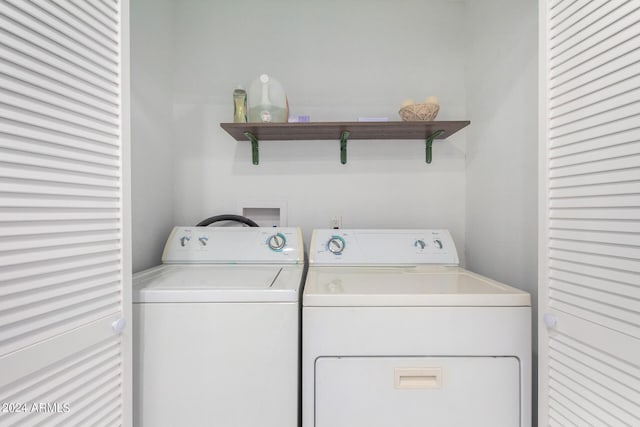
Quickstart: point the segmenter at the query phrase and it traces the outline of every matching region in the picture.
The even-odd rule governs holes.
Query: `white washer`
[[[310,264],[303,296],[303,340],[302,345],[303,395],[303,427],[385,427],[392,426],[413,427],[429,425],[441,427],[527,427],[531,425],[531,311],[529,294],[460,268],[453,240],[447,230],[314,230],[309,252]]]
[[[241,426],[296,427],[299,421],[299,297],[304,276],[304,254],[301,232],[295,228],[239,228],[175,227],[165,246],[162,265],[134,275],[134,397],[135,425],[140,427],[189,426]]]

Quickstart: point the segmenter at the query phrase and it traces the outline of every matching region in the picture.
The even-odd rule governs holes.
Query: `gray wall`
[[[472,123],[467,132],[466,201],[466,262],[469,269],[530,292],[534,308],[532,317],[534,357],[534,375],[537,350],[537,230],[538,207],[537,176],[538,141],[537,102],[538,97],[537,0],[484,0],[467,2],[466,27],[468,43],[466,78],[467,113]],[[537,414],[534,406],[534,419]]]
[[[534,300],[537,293],[537,17],[537,2],[530,0],[484,0],[469,2],[467,8],[467,28],[468,46],[466,79],[468,116],[473,122],[467,131],[468,144],[466,172],[467,193],[466,216],[466,250],[467,268],[531,292]]]
[[[232,119],[232,90],[239,82],[246,86],[265,71],[284,83],[292,114],[309,114],[312,120],[356,120],[360,116],[385,116],[398,121],[397,109],[405,98],[421,100],[430,95],[439,96],[442,106],[439,120],[457,120],[465,117],[463,11],[461,2],[408,0],[402,2],[354,0],[348,2],[324,1],[217,2],[189,0],[181,2],[174,14],[173,100],[174,104],[175,216],[177,223],[192,224],[212,214],[237,212],[245,200],[287,204],[288,225],[301,226],[308,242],[312,228],[329,228],[331,216],[341,216],[345,227],[441,227],[451,229],[459,247],[464,249],[465,229],[465,132],[435,146],[433,164],[425,164],[424,141],[348,141],[348,164],[340,165],[338,141],[263,142],[260,146],[260,166],[251,165],[249,144],[236,142],[218,126]]]
[[[164,243],[174,222],[174,177],[172,157],[172,100],[171,81],[173,60],[172,37],[172,0],[132,0],[131,5],[131,101],[132,123],[131,149],[132,161],[132,206],[133,272],[159,264]]]

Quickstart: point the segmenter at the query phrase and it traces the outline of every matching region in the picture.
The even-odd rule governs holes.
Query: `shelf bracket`
[[[350,132],[345,130],[346,131],[342,131],[340,142],[340,158],[341,164],[346,164],[347,162],[347,141],[350,134]]]
[[[444,133],[444,130],[438,130],[426,138],[426,163],[429,164],[432,162],[432,148],[433,140]]]
[[[243,133],[251,142],[252,156],[252,162],[255,166],[259,164],[259,154],[258,139],[251,132],[247,131]]]

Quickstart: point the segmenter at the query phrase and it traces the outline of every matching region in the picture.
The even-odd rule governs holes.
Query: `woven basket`
[[[403,121],[433,121],[437,115],[439,111],[439,105],[431,103],[425,103],[421,104],[417,104],[409,105],[404,107],[399,110],[399,115]]]

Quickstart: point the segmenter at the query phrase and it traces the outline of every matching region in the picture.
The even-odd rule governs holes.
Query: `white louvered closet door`
[[[128,0],[0,0],[0,406],[0,426],[130,426],[131,410],[131,344],[130,324],[123,328],[123,321],[130,318],[130,282],[128,124]]]
[[[541,238],[540,242],[539,405],[539,426],[640,426],[640,1],[540,0],[541,93],[540,172]]]

